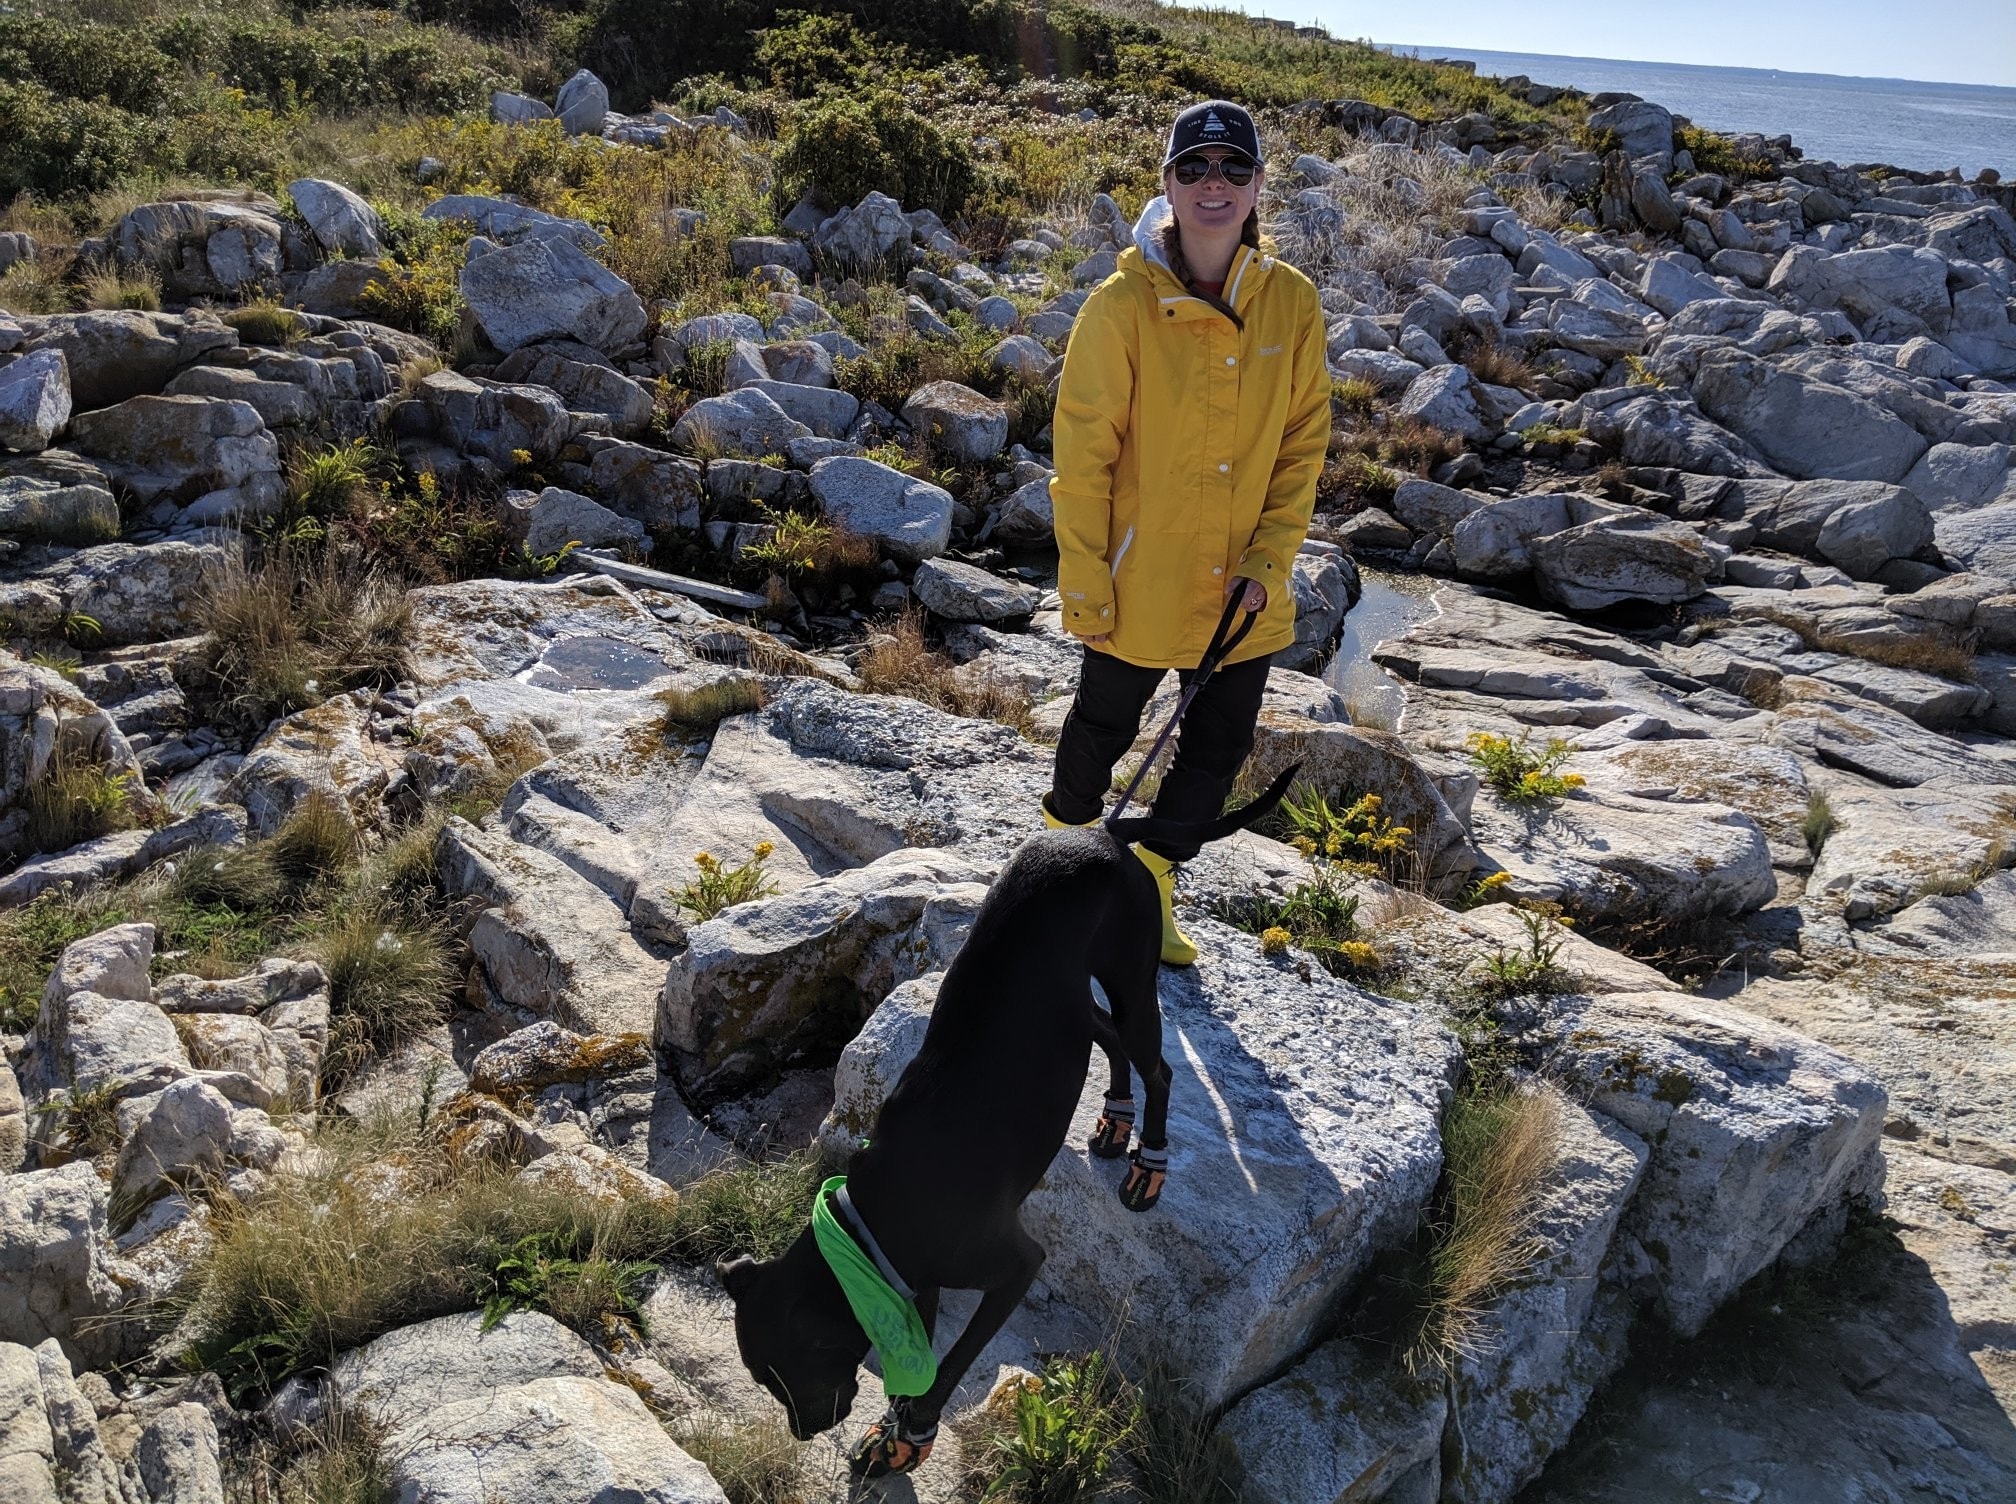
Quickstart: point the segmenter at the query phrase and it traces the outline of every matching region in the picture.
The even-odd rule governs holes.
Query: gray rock
[[[349,257],[373,260],[383,254],[383,225],[376,211],[361,197],[340,183],[304,177],[287,184],[287,192],[324,250]]]
[[[1532,1031],[1551,1040],[1577,1039],[1575,1051],[1556,1055],[1565,1089],[1586,1092],[1589,1110],[1620,1123],[1652,1147],[1642,1182],[1619,1227],[1650,1259],[1660,1313],[1682,1335],[1694,1334],[1718,1306],[1817,1220],[1837,1215],[1849,1201],[1874,1197],[1881,1185],[1879,1143],[1886,1104],[1885,1089],[1859,1067],[1831,1049],[1737,1009],[1663,993],[1549,1000],[1533,1004]]]
[[[901,410],[905,422],[947,455],[961,462],[978,463],[992,459],[1006,447],[1009,423],[1004,405],[954,381],[931,382],[912,393]]]
[[[1274,661],[1282,667],[1308,672],[1328,660],[1341,634],[1351,598],[1344,569],[1334,556],[1298,552],[1291,565],[1291,585],[1296,602],[1295,639],[1290,646],[1277,652]]]
[[[60,348],[36,350],[0,365],[0,447],[36,452],[48,449],[71,416],[72,401],[67,362]]]
[[[736,272],[745,275],[762,266],[777,266],[786,268],[801,277],[810,277],[813,273],[812,259],[802,242],[794,238],[771,236],[749,236],[732,239],[729,245],[731,262]]]
[[[1255,1504],[1340,1504],[1346,1500],[1399,1499],[1392,1486],[1419,1467],[1438,1464],[1447,1409],[1445,1393],[1425,1375],[1412,1379],[1395,1364],[1383,1362],[1353,1341],[1342,1339],[1326,1342],[1282,1377],[1246,1396],[1225,1415],[1218,1432],[1239,1462],[1244,1480],[1242,1498]]]
[[[767,378],[750,383],[748,389],[769,396],[789,418],[805,425],[818,437],[839,438],[847,433],[859,415],[861,403],[853,394],[830,386],[805,385]]]
[[[871,270],[894,260],[911,243],[912,229],[896,201],[878,192],[868,193],[857,206],[845,209],[823,222],[813,236],[814,251],[843,269],[857,271]]]
[[[602,413],[610,419],[610,431],[622,438],[633,438],[648,430],[656,410],[652,393],[638,382],[611,367],[587,347],[539,344],[519,348],[498,364],[493,377],[500,382],[542,385],[560,396],[570,411]]]
[[[1024,582],[1007,580],[974,566],[940,558],[921,563],[910,581],[911,589],[926,608],[951,621],[992,623],[1030,615],[1037,609],[1043,595],[1040,589]]]
[[[120,267],[150,270],[159,278],[166,296],[181,302],[200,297],[241,297],[278,278],[283,266],[281,226],[273,215],[274,201],[258,194],[240,203],[222,199],[182,200],[144,204],[125,213],[110,232],[111,248]]]
[[[1573,1102],[1558,1100],[1557,1157],[1536,1212],[1528,1272],[1483,1312],[1472,1348],[1457,1357],[1452,1385],[1463,1425],[1464,1445],[1444,1482],[1443,1498],[1468,1504],[1493,1504],[1512,1498],[1568,1440],[1592,1394],[1622,1362],[1630,1308],[1619,1290],[1601,1280],[1614,1235],[1648,1160],[1648,1146],[1638,1135],[1612,1119],[1595,1116]]]
[[[584,251],[597,249],[606,243],[605,238],[585,221],[560,217],[508,200],[479,195],[449,194],[426,205],[420,213],[428,220],[466,222],[487,239],[507,245],[526,239],[565,239]]]
[[[1399,416],[1416,419],[1463,439],[1468,444],[1481,445],[1489,441],[1491,433],[1478,407],[1474,381],[1466,367],[1451,365],[1425,371],[1410,384],[1396,411]]]
[[[1463,575],[1481,578],[1504,578],[1522,575],[1534,567],[1530,545],[1536,540],[1565,530],[1578,520],[1572,515],[1568,498],[1557,494],[1541,494],[1488,502],[1460,520],[1449,534],[1449,546],[1456,570]]]
[[[1642,300],[1670,318],[1692,303],[1721,300],[1725,295],[1722,289],[1704,277],[1692,272],[1671,257],[1655,257],[1646,261],[1638,292]]]
[[[1647,342],[1647,332],[1643,323],[1627,311],[1585,303],[1575,299],[1559,298],[1547,306],[1548,331],[1555,344],[1608,362],[1642,352]]]
[[[778,341],[762,348],[762,360],[770,379],[795,385],[828,388],[835,387],[835,354],[824,345],[811,339]]]
[[[491,95],[490,116],[494,122],[509,125],[528,124],[538,120],[554,118],[552,109],[541,100],[523,94],[502,90],[494,90]]]
[[[1587,127],[1592,133],[1613,132],[1629,157],[1657,156],[1670,165],[1674,150],[1673,139],[1674,124],[1672,114],[1662,107],[1642,100],[1627,100],[1593,111],[1588,118]]]
[[[1048,476],[1020,486],[999,504],[988,536],[1003,543],[1026,544],[1048,543],[1054,536],[1054,508]]]
[[[568,135],[601,135],[610,106],[609,90],[594,73],[582,68],[562,84],[555,101],[554,112]]]
[[[1630,600],[1672,605],[1699,596],[1720,572],[1720,560],[1693,530],[1655,517],[1624,516],[1594,520],[1538,540],[1532,547],[1533,569],[1544,594],[1573,610],[1601,610]]]
[[[142,1482],[153,1504],[224,1504],[225,1495],[217,1433],[208,1409],[200,1403],[187,1402],[164,1408],[141,1433],[134,1454]]]
[[[1935,443],[1904,478],[1902,483],[1931,510],[1972,508],[1998,500],[2016,486],[2016,448],[2009,444],[1974,445]]]
[[[197,396],[140,396],[114,406],[79,414],[72,420],[70,442],[79,450],[100,462],[112,477],[143,501],[204,502],[207,515],[264,517],[277,508],[284,490],[278,444],[256,408],[245,402]]]
[[[1704,412],[1736,433],[1782,472],[1802,479],[1820,477],[1899,482],[1928,450],[1927,441],[1903,420],[1865,397],[1735,350],[1720,349],[1702,355],[1693,391]]]
[[[416,396],[427,412],[433,432],[461,453],[480,456],[501,471],[516,469],[515,453],[521,450],[532,455],[535,465],[551,460],[573,434],[564,402],[553,392],[536,385],[502,383],[443,370],[426,376]]]
[[[174,1081],[157,1094],[119,1151],[119,1163],[113,1167],[113,1231],[122,1233],[148,1204],[173,1189],[183,1189],[201,1177],[219,1174],[232,1145],[232,1105],[203,1081]]]
[[[561,1377],[600,1378],[603,1366],[584,1340],[543,1312],[521,1310],[509,1313],[485,1332],[481,1313],[460,1313],[397,1329],[337,1358],[328,1378],[335,1397],[390,1429],[424,1428],[424,1418],[441,1407],[483,1397],[540,1379]]]
[[[0,1341],[32,1346],[54,1337],[77,1367],[94,1367],[117,1358],[124,1338],[102,1322],[125,1301],[120,1276],[126,1273],[113,1259],[106,1232],[107,1188],[90,1163],[79,1161],[54,1169],[0,1176]]]
[[[536,559],[558,554],[571,543],[586,548],[648,549],[649,544],[644,525],[607,508],[588,497],[556,487],[548,487],[538,493],[516,492],[506,494],[505,534]]]
[[[138,395],[158,393],[174,373],[213,351],[237,345],[236,333],[207,312],[182,315],[126,310],[112,310],[53,316],[24,323],[28,336],[21,349],[25,352],[56,348],[65,355],[74,407],[81,412],[114,404]]]
[[[647,324],[644,306],[631,286],[566,238],[527,237],[465,263],[460,276],[460,291],[488,341],[505,354],[541,339],[570,339],[605,353],[615,353],[639,342]]]
[[[1829,515],[1818,536],[1816,546],[1823,557],[1857,579],[1872,579],[1892,560],[1909,560],[1933,543],[1934,525],[1924,506],[1910,490],[1890,487],[1879,494],[1848,501]]]
[[[68,477],[0,476],[0,537],[78,546],[102,542],[117,536],[121,525],[117,504],[106,484],[107,476],[95,467],[79,466],[80,472],[96,478],[67,484]]]
[[[1022,1210],[1025,1226],[1048,1251],[1036,1313],[1066,1308],[1088,1332],[1117,1333],[1116,1355],[1124,1363],[1158,1347],[1189,1380],[1192,1402],[1207,1408],[1245,1390],[1305,1349],[1336,1293],[1348,1287],[1373,1253],[1403,1240],[1440,1161],[1434,1128],[1454,1050],[1442,1032],[1403,1004],[1380,1003],[1319,971],[1306,982],[1292,958],[1265,959],[1252,939],[1207,918],[1185,921],[1203,953],[1195,968],[1164,973],[1161,994],[1174,1074],[1170,1110],[1171,1171],[1159,1218],[1118,1221],[1107,1211],[1120,1176],[1082,1149],[1104,1097],[1104,1078],[1089,1079],[1063,1150]],[[864,1130],[921,1038],[926,982],[892,996],[845,1052],[829,1136]],[[1140,1273],[1122,1289],[1110,1277],[1117,1263]]]
[[[444,1406],[427,1414],[425,1428],[399,1432],[389,1473],[399,1497],[445,1504],[489,1504],[498,1499],[540,1498],[554,1504],[726,1504],[726,1496],[705,1468],[676,1447],[634,1391],[599,1377],[548,1377]]]
[[[48,634],[58,630],[64,612],[90,615],[101,627],[97,646],[116,647],[188,635],[193,628],[200,596],[226,562],[226,551],[222,544],[171,541],[145,545],[114,543],[80,549],[26,579],[0,585],[0,608],[13,616],[22,629]]]
[[[875,542],[885,554],[901,562],[918,563],[943,553],[950,540],[953,499],[945,490],[868,459],[835,455],[817,462],[811,472],[812,491],[826,517],[845,530]]]
[[[1039,341],[1027,335],[1017,334],[1004,339],[988,353],[988,362],[992,369],[1009,373],[1032,385],[1042,380],[1054,359]]]
[[[1369,381],[1384,395],[1404,392],[1423,371],[1422,365],[1397,351],[1355,349],[1341,352],[1333,356],[1331,362],[1337,374],[1344,379],[1359,379]]]
[[[1401,523],[1416,533],[1438,536],[1450,534],[1461,520],[1492,499],[1487,495],[1463,491],[1418,478],[1408,478],[1396,489],[1392,510]]]
[[[758,457],[783,451],[791,441],[812,436],[812,429],[790,417],[770,396],[755,388],[745,388],[693,404],[673,428],[672,443],[688,450],[708,449],[714,452]]]

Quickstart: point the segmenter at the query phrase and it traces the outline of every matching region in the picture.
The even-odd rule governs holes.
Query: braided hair
[[[1195,286],[1195,279],[1182,249],[1179,223],[1172,215],[1160,231],[1161,249],[1171,269],[1179,280],[1196,296],[1222,313],[1243,331],[1244,321],[1222,298],[1198,291]],[[1262,247],[1260,221],[1257,204],[1242,226],[1241,243],[1257,251]]]

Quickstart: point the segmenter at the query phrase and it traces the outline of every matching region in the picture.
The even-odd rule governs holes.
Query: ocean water
[[[1479,73],[1501,77],[1522,74],[1539,83],[1576,87],[1589,92],[1621,91],[1636,94],[1712,130],[1789,134],[1807,158],[1843,163],[1881,163],[1935,173],[1957,167],[1970,178],[1987,166],[2016,179],[2016,88],[1859,78],[1760,69],[1713,67],[1506,53],[1461,48],[1389,44],[1394,51],[1477,62]]]

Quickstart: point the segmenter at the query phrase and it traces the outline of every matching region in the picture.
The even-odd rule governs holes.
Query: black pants
[[[1052,815],[1070,824],[1088,823],[1102,814],[1114,767],[1139,735],[1142,713],[1168,670],[1137,666],[1088,648],[1084,653],[1078,688],[1058,744],[1049,804]],[[1153,800],[1152,813],[1171,820],[1202,823],[1216,819],[1253,744],[1254,729],[1269,672],[1270,655],[1220,667],[1191,706],[1177,734],[1175,757]],[[1143,842],[1151,852],[1173,862],[1187,861],[1198,853],[1200,842]],[[1180,671],[1180,682],[1187,687],[1191,671]]]

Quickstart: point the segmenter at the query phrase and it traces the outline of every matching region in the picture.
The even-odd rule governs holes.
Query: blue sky
[[[1685,4],[1656,4],[1641,0],[1460,0],[1417,6],[1374,5],[1355,0],[1246,0],[1239,8],[1288,20],[1322,24],[1341,37],[1368,37],[1374,41],[1569,56],[1752,67],[2016,87],[2016,0],[1737,0],[1691,0]]]

